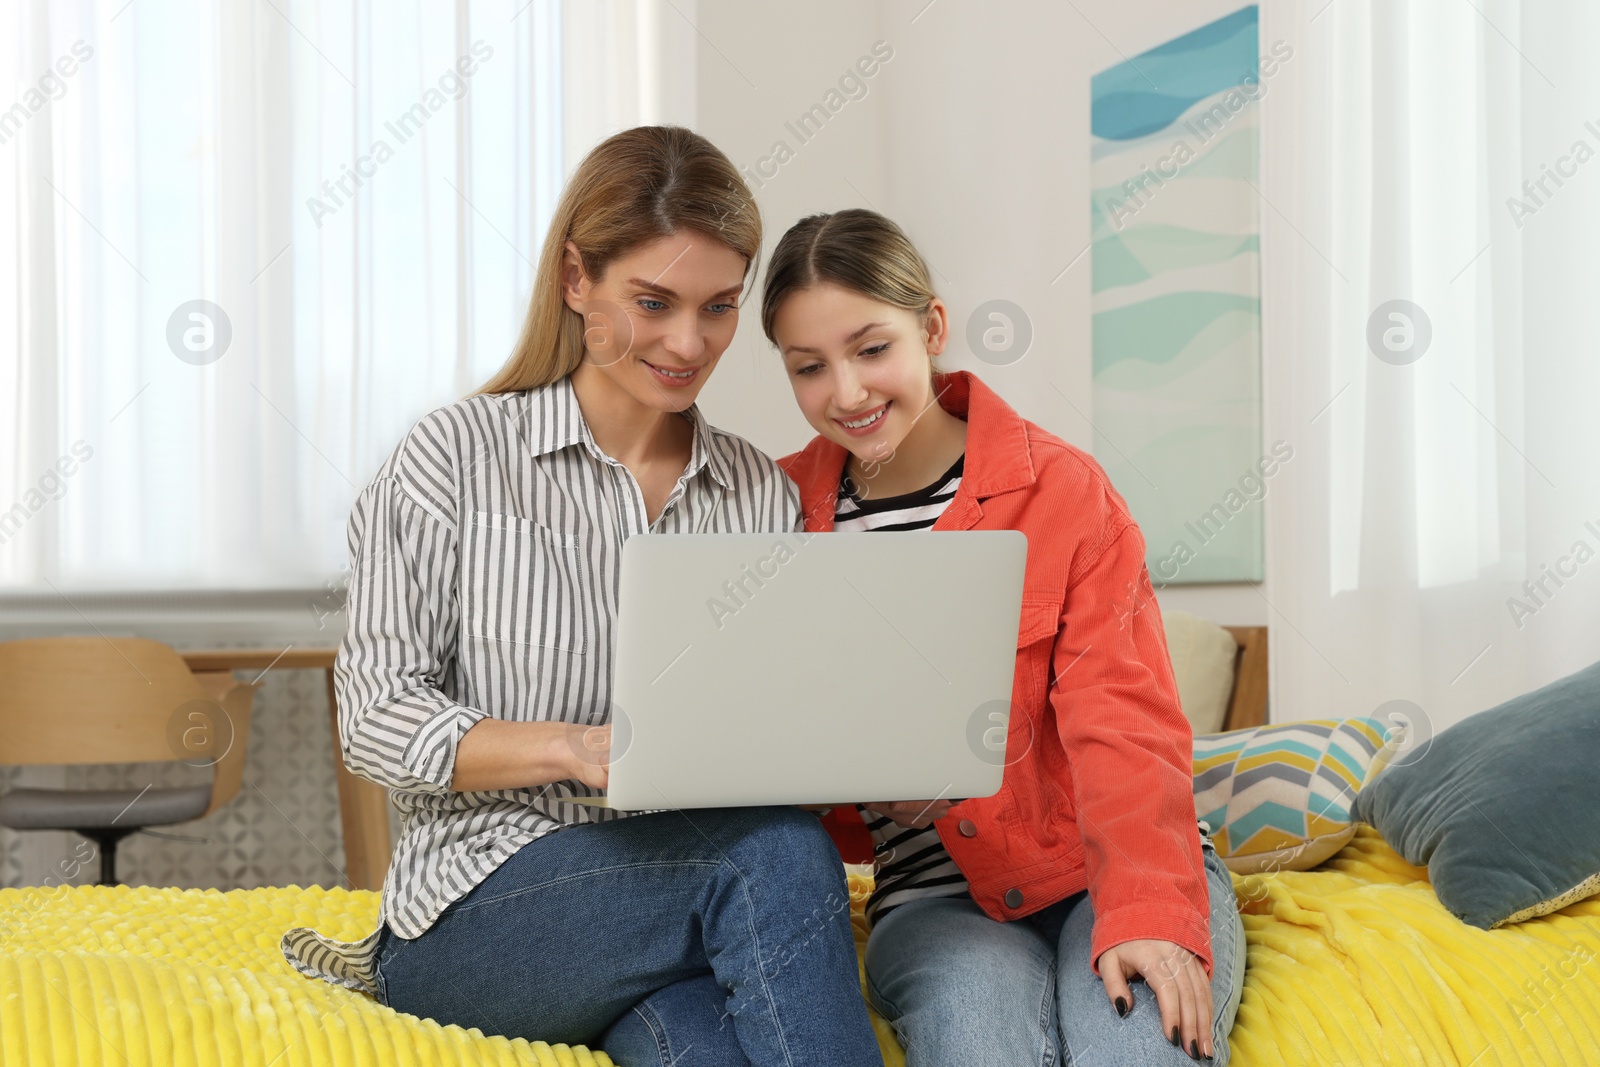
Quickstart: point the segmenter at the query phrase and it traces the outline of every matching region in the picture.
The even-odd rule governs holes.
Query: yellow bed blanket
[[[311,926],[339,938],[359,938],[376,922],[377,894],[296,887],[233,891],[81,887],[0,890],[0,1067],[112,1064],[128,1067],[481,1064],[610,1065],[604,1053],[496,1037],[399,1014],[361,994],[302,977],[281,958],[278,938],[291,926]],[[1408,865],[1369,828],[1361,827],[1351,844],[1315,872],[1234,876],[1249,944],[1246,983],[1231,1042],[1235,1067],[1418,1065],[1473,1067],[1600,1064],[1600,896],[1512,928],[1484,932],[1465,926],[1442,909],[1422,870]],[[866,936],[860,910],[871,880],[851,875],[858,943]],[[904,1061],[888,1024],[874,1019],[890,1067]]]

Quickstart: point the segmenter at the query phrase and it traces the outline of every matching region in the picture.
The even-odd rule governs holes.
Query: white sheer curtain
[[[1391,3],[1334,2],[1266,8],[1262,47],[1281,37],[1296,49],[1264,105],[1262,208],[1265,260],[1281,265],[1264,278],[1268,440],[1284,439],[1296,449],[1289,476],[1274,483],[1268,513],[1267,594],[1273,607],[1273,721],[1353,714],[1416,720],[1421,735],[1591,663],[1600,655],[1600,364],[1594,348],[1593,308],[1600,278],[1600,77],[1590,51],[1600,35],[1600,9],[1587,0],[1420,0]]]
[[[505,360],[521,322],[544,229],[565,176],[595,140],[638,121],[693,122],[694,4],[656,0],[406,3],[263,0],[259,2],[58,4],[27,0],[9,10],[0,44],[0,98],[19,100],[0,125],[0,330],[16,344],[0,347],[0,591],[50,594],[115,590],[315,590],[345,565],[344,527],[353,497],[420,414],[468,394]]]

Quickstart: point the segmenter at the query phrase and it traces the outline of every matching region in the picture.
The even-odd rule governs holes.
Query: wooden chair
[[[252,702],[257,683],[235,682],[231,671],[191,672],[178,652],[159,642],[139,638],[58,637],[0,642],[0,763],[17,765],[130,763],[179,761],[212,770],[211,783],[171,788],[88,790],[20,788],[0,796],[0,824],[19,830],[72,830],[96,842],[100,851],[100,885],[114,885],[116,842],[139,829],[200,819],[228,803],[239,791],[246,755]]]

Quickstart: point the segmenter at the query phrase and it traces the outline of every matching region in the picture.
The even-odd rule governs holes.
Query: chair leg
[[[123,838],[135,832],[139,828],[133,827],[96,827],[92,828],[75,828],[74,832],[84,836],[95,842],[100,856],[100,876],[97,884],[103,886],[113,886],[119,884],[116,878],[115,863],[117,844]]]

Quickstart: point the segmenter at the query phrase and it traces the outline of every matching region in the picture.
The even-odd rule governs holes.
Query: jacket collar
[[[970,488],[971,495],[980,499],[1025,488],[1036,481],[1025,420],[998,395],[970,372],[960,371],[936,376],[935,385],[942,408],[968,421],[968,438],[962,485]]]
[[[1028,487],[1037,479],[1029,448],[1027,423],[1005,401],[970,372],[960,371],[935,376],[934,389],[941,408],[969,423],[962,480],[955,496],[935,528],[956,529],[972,527],[982,515],[980,500]],[[784,459],[781,464],[798,485],[808,529],[831,530],[839,484],[848,454],[844,447],[819,435],[802,451]]]

